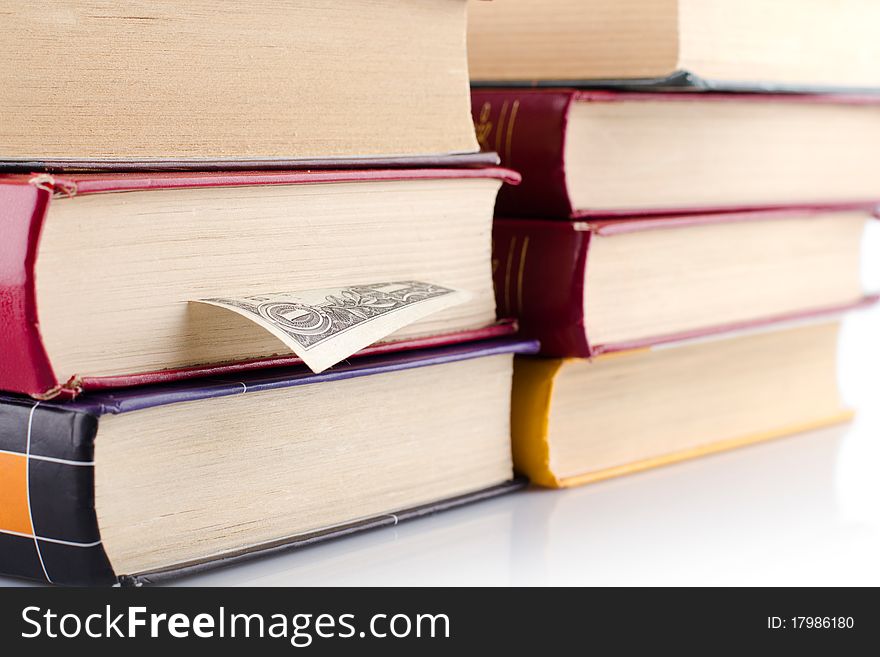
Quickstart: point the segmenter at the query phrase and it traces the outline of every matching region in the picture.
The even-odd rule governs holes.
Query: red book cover
[[[585,326],[591,302],[585,293],[587,268],[591,246],[596,240],[619,234],[649,230],[664,230],[722,222],[759,221],[765,218],[806,217],[821,210],[809,209],[703,215],[562,222],[558,221],[496,218],[493,230],[493,270],[498,315],[518,318],[521,335],[541,341],[541,354],[548,356],[590,358],[601,354],[624,351],[827,315],[833,316],[845,311],[874,303],[879,297],[867,294],[857,301],[838,305],[812,307],[796,313],[783,313],[759,317],[746,321],[706,326],[687,332],[653,335],[643,339],[609,343],[593,343]],[[873,210],[863,206],[839,206],[841,210]]]
[[[0,294],[0,389],[49,399],[59,394],[76,394],[85,389],[102,389],[189,379],[203,376],[301,364],[294,355],[103,377],[57,377],[41,337],[35,274],[42,225],[51,204],[65,197],[114,192],[200,187],[310,184],[342,182],[479,178],[495,178],[515,185],[520,178],[515,172],[497,168],[421,169],[294,171],[207,172],[88,174],[57,176],[44,174],[22,175],[0,175]],[[355,356],[423,348],[509,335],[517,331],[514,321],[502,320],[494,325],[461,332],[372,345]]]
[[[783,205],[749,204],[737,206],[677,207],[659,207],[646,210],[612,210],[601,208],[576,208],[571,201],[566,180],[565,145],[571,109],[575,103],[611,103],[647,101],[709,103],[737,102],[857,105],[880,105],[880,97],[864,95],[836,95],[685,93],[648,93],[552,88],[480,88],[472,90],[472,113],[480,146],[485,151],[496,151],[501,159],[501,165],[520,172],[523,178],[522,183],[515,188],[505,188],[499,195],[495,215],[503,217],[529,217],[555,219],[618,217],[755,210],[788,207],[791,203]],[[831,199],[830,205],[846,201],[862,201],[867,199]]]
[[[513,89],[473,89],[471,93],[473,118],[481,150],[497,152],[503,165],[521,173],[523,179],[516,194],[499,194],[496,210],[496,216],[526,216],[556,218],[569,218],[573,212],[567,189],[564,165],[564,145],[569,109],[580,92],[572,90]]]

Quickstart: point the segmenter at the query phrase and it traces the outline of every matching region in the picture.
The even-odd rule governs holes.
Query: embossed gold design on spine
[[[491,103],[485,102],[482,106],[477,120],[475,123],[475,129],[478,142],[482,151],[487,151],[491,150],[490,141],[490,137],[494,124],[490,119],[491,109]]]
[[[501,154],[501,142],[504,131],[504,123],[509,105],[508,101],[504,101],[500,111],[497,128],[495,132],[495,143],[494,152]]]
[[[517,277],[517,282],[516,295],[517,301],[516,314],[519,315],[523,310],[523,281],[526,258],[530,237],[525,235],[520,252],[519,267]]]
[[[514,261],[515,248],[517,239],[515,235],[510,240],[506,264],[504,288],[504,295],[503,299],[504,303],[504,312],[508,313],[512,310],[511,297],[511,285],[512,269]]]
[[[509,120],[506,131],[506,139],[504,155],[504,161],[508,163],[512,161],[512,140],[515,122],[520,104],[520,100],[515,100],[512,104]]]

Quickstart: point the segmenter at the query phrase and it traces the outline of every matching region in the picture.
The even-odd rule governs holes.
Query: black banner
[[[184,651],[213,647],[219,642],[246,649],[252,646],[261,654],[338,654],[342,651],[381,650],[385,654],[447,655],[466,647],[540,655],[570,651],[602,653],[601,646],[613,646],[618,654],[655,645],[658,650],[707,654],[740,649],[841,651],[867,645],[878,638],[877,624],[880,608],[875,591],[866,589],[358,589],[196,589],[180,588],[98,589],[29,589],[0,590],[0,643],[10,655],[34,648],[61,648],[73,644],[89,652],[117,654],[129,645]]]

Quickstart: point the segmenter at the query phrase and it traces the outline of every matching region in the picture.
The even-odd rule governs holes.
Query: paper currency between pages
[[[429,315],[467,301],[471,296],[468,292],[421,281],[402,281],[234,297],[218,297],[198,299],[192,301],[230,310],[249,319],[282,341],[313,371],[318,373],[402,328]]]

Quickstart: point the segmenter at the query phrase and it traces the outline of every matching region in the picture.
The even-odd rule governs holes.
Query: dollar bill
[[[246,296],[205,298],[193,301],[230,310],[249,319],[282,341],[314,372],[320,372],[402,328],[431,314],[467,301],[471,297],[468,292],[421,281],[402,281]]]

